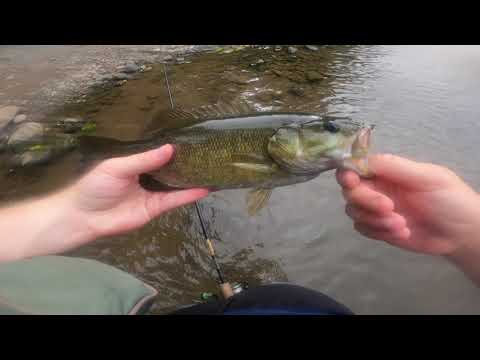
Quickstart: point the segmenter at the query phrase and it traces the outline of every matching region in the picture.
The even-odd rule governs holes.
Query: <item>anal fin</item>
[[[250,216],[256,215],[261,209],[265,207],[269,200],[273,190],[271,189],[254,189],[247,194],[247,211]]]

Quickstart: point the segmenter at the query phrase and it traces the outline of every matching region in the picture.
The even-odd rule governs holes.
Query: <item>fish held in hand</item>
[[[370,176],[367,160],[371,134],[373,127],[345,118],[337,118],[308,113],[270,112],[251,113],[234,112],[226,113],[218,107],[208,107],[207,109],[188,111],[176,110],[163,114],[171,118],[186,121],[191,125],[180,128],[164,129],[151,128],[148,136],[142,140],[127,142],[104,138],[85,136],[79,138],[80,151],[86,156],[96,158],[105,158],[130,155],[157,148],[165,144],[172,144],[175,149],[175,154],[169,163],[156,171],[140,176],[140,182],[147,190],[158,191],[192,188],[207,188],[212,191],[227,189],[252,188],[247,197],[248,212],[252,215],[256,213],[266,205],[274,188],[309,181],[323,172],[338,168],[347,168],[355,171],[362,176]]]

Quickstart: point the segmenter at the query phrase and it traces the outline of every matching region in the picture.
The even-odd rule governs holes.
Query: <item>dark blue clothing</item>
[[[327,296],[313,290],[296,285],[281,283],[265,285],[245,290],[227,300],[219,300],[191,306],[173,312],[172,315],[272,315],[354,315],[349,309]]]

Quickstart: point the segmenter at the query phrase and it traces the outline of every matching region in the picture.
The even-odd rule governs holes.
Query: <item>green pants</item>
[[[157,293],[155,289],[132,276],[115,268],[93,260],[59,256],[45,256],[0,264],[0,315],[50,314],[65,315],[69,314],[110,315],[144,314],[148,311]]]

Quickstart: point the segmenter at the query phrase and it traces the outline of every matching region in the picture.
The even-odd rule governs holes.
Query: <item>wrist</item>
[[[72,234],[72,245],[75,244],[81,245],[89,242],[97,238],[98,236],[95,230],[91,225],[91,222],[88,214],[76,206],[77,202],[77,194],[75,186],[71,186],[56,194],[56,202],[61,210],[60,220],[62,223],[61,227],[65,229],[68,233]]]
[[[75,191],[72,186],[43,199],[38,200],[38,209],[40,216],[44,216],[43,220],[39,223],[39,230],[34,243],[31,247],[34,256],[60,253],[68,251],[83,245],[95,239],[95,234],[88,226],[87,216],[75,208]]]
[[[475,193],[470,197],[472,201],[470,204],[472,211],[471,213],[472,223],[465,227],[468,229],[455,239],[459,245],[455,250],[444,256],[447,260],[463,271],[466,275],[480,286],[480,194]]]
[[[95,239],[95,235],[86,225],[85,216],[75,209],[73,194],[69,188],[44,197],[21,202],[11,207],[0,209],[0,228],[10,236],[5,236],[0,243],[0,262],[18,260],[38,256],[43,256],[61,253],[75,248]]]

